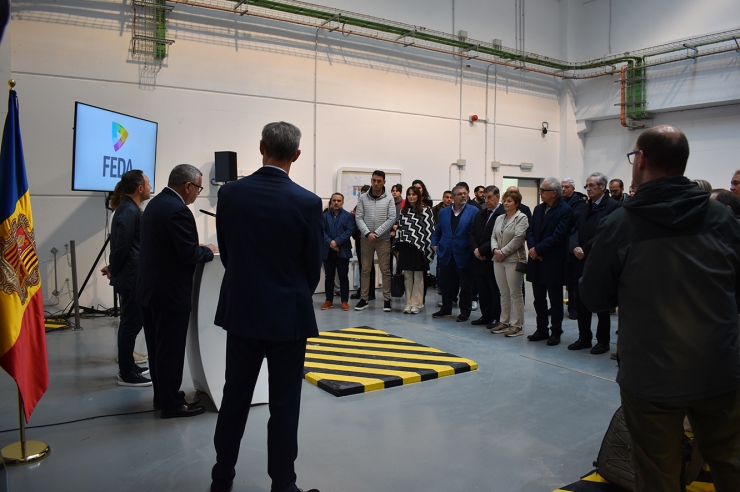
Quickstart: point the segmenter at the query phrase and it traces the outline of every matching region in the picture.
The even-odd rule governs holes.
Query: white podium
[[[217,253],[213,261],[203,264],[197,265],[193,279],[192,308],[187,336],[186,351],[190,370],[195,389],[204,392],[210,397],[217,409],[221,406],[225,376],[225,361],[227,332],[214,324],[215,316],[224,270],[220,257]],[[251,405],[268,403],[268,372],[266,358],[263,362],[256,384]]]

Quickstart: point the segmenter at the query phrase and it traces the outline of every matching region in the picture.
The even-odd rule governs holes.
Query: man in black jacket
[[[617,376],[626,423],[632,439],[631,462],[635,470],[635,491],[679,490],[682,458],[681,441],[684,417],[688,415],[701,455],[709,465],[717,492],[740,490],[740,358],[738,319],[736,303],[740,287],[740,226],[731,214],[683,175],[689,154],[688,141],[683,133],[671,126],[657,126],[641,134],[629,157],[637,190],[633,198],[601,222],[581,280],[581,299],[590,311],[599,312],[619,305],[619,371]]]
[[[111,228],[109,265],[101,270],[110,279],[110,283],[116,290],[121,300],[121,311],[118,335],[118,361],[119,367],[118,384],[122,386],[151,386],[151,380],[143,376],[147,370],[136,365],[133,354],[136,338],[142,327],[141,307],[132,294],[139,260],[140,245],[141,203],[150,198],[151,189],[149,178],[139,170],[134,170],[124,173],[111,200],[111,205],[115,204],[115,211]]]
[[[569,316],[570,319],[577,319],[577,308],[578,304],[577,285],[579,276],[576,273],[576,269],[573,264],[575,257],[570,253],[566,266],[566,287],[568,291],[568,299],[567,303]],[[574,229],[575,227],[575,221],[577,221],[586,205],[586,196],[582,193],[575,191],[575,181],[571,178],[565,177],[561,182],[563,193],[563,200],[570,206],[574,213]]]
[[[498,216],[505,213],[503,206],[499,203],[500,191],[496,186],[489,186],[483,190],[485,207],[475,218],[469,234],[469,243],[475,257],[475,277],[478,287],[481,317],[470,323],[474,325],[493,325],[497,323],[501,315],[501,307],[500,292],[494,276],[492,260],[491,240],[493,227]]]
[[[161,418],[187,417],[204,413],[204,406],[187,404],[179,390],[182,380],[187,330],[190,316],[193,278],[196,264],[211,261],[218,250],[213,244],[199,245],[197,226],[192,213],[188,206],[194,202],[202,190],[202,173],[192,165],[180,164],[171,171],[167,187],[150,201],[142,217],[141,234],[141,249],[135,295],[141,303],[154,393],[154,407],[162,409]]]
[[[562,187],[558,178],[548,178],[540,185],[539,192],[543,203],[535,208],[527,233],[527,244],[529,248],[527,270],[527,279],[532,285],[536,315],[537,331],[526,338],[530,341],[538,341],[547,339],[547,346],[559,345],[562,332],[563,310],[563,287],[565,279],[565,271],[568,240],[573,222],[573,211],[562,199]],[[547,326],[551,316],[551,327]],[[550,302],[550,307],[548,310],[548,297]]]
[[[577,280],[582,274],[585,261],[589,254],[594,241],[597,228],[602,219],[610,214],[618,208],[619,204],[607,194],[607,178],[604,174],[597,172],[592,174],[587,178],[586,185],[589,201],[576,221],[569,245],[569,265],[576,280],[573,291],[569,291],[569,295],[578,299],[578,287]],[[579,333],[579,339],[568,346],[568,350],[578,350],[591,347],[593,334],[591,328],[592,312],[579,300],[577,304],[577,314]],[[597,313],[598,322],[596,335],[597,343],[591,350],[591,354],[602,354],[609,351],[610,333],[610,314],[608,310]]]

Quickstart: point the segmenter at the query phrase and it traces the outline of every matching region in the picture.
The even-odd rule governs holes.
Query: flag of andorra
[[[0,365],[16,381],[24,406],[26,422],[36,405],[48,387],[48,364],[46,347],[43,302],[29,190],[25,169],[20,130],[17,93],[11,89],[9,94],[8,111],[0,151]]]

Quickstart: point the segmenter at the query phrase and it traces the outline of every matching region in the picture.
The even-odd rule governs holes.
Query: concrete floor
[[[324,296],[314,296],[321,330],[368,325],[478,362],[479,370],[436,380],[347,397],[337,398],[304,381],[297,471],[299,487],[327,492],[424,491],[550,491],[574,481],[591,470],[609,420],[619,404],[615,362],[603,355],[567,351],[567,345],[578,338],[576,322],[566,319],[561,345],[549,348],[544,342],[527,342],[526,337],[508,338],[490,334],[486,329],[450,319],[432,320],[439,296],[430,290],[425,311],[418,315],[403,315],[401,301],[395,301],[393,313],[382,312],[382,295],[365,311],[318,310]],[[83,320],[83,331],[54,332],[47,335],[51,386],[32,415],[31,427],[113,413],[147,412],[27,430],[27,438],[49,442],[53,454],[38,465],[8,469],[10,491],[205,492],[210,488],[210,470],[215,458],[212,440],[217,414],[211,404],[204,415],[186,419],[161,420],[151,409],[151,388],[117,387],[115,355],[117,318]],[[268,492],[271,484],[266,472],[266,440],[267,406],[253,407],[242,444],[234,490],[241,492]],[[16,391],[12,380],[3,371],[0,377],[0,431],[17,427]],[[524,333],[534,332],[534,314],[528,291]],[[17,432],[0,432],[0,447],[19,440]],[[191,401],[195,397],[186,362],[183,387]],[[141,335],[137,348],[145,352]],[[616,317],[612,317],[612,334],[616,327]]]

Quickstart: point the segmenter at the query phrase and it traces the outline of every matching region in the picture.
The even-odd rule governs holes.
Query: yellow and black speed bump
[[[609,483],[599,475],[597,471],[592,471],[576,482],[555,490],[554,492],[624,492],[625,489]],[[715,492],[710,473],[706,470],[702,470],[696,480],[685,487],[687,492]]]
[[[319,337],[308,339],[304,369],[305,379],[332,394],[339,397],[424,381],[475,370],[479,367],[474,361],[451,354],[369,327],[357,327],[325,332],[321,332]]]

